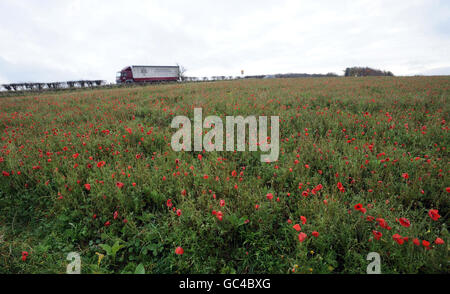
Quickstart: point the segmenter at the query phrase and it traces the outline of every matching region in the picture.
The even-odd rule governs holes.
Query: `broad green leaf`
[[[143,265],[142,264],[141,262],[136,268],[135,270],[135,274],[145,274],[145,269]]]

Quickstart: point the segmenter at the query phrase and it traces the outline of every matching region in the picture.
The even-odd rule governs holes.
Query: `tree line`
[[[348,77],[355,76],[357,77],[362,76],[394,76],[392,72],[388,71],[385,71],[374,69],[367,67],[349,67],[345,69],[345,71],[344,76]]]
[[[35,90],[56,89],[79,88],[89,88],[97,86],[101,86],[106,84],[106,81],[102,80],[80,80],[76,81],[52,82],[44,82],[46,83],[38,82],[14,83],[4,84],[0,85],[8,91],[18,91]]]

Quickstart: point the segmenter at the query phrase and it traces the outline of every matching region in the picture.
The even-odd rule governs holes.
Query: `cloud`
[[[425,71],[419,74],[426,75],[450,75],[450,66],[446,67],[442,67],[430,69]]]
[[[49,1],[19,1],[3,0],[0,5],[0,79],[11,81],[42,81],[76,79],[104,79],[114,82],[115,72],[128,65],[138,64],[159,65],[172,65],[178,62],[188,69],[187,74],[192,76],[239,75],[241,68],[248,74],[263,74],[289,72],[332,72],[341,73],[346,66],[369,66],[392,71],[397,75],[411,75],[450,65],[450,26],[450,5],[445,1],[216,1]]]

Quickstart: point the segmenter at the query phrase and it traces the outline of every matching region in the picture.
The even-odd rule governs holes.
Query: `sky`
[[[85,79],[102,79],[114,83],[116,72],[129,65],[174,65],[178,63],[187,69],[186,76],[239,76],[242,69],[245,75],[286,73],[325,73],[332,72],[342,75],[344,68],[354,66],[365,66],[391,71],[396,75],[450,75],[450,1],[425,0],[367,1],[311,1],[254,1],[250,0],[204,1],[191,0],[187,1],[132,1],[66,0],[62,1],[38,0],[0,0],[0,83],[17,82],[43,82]]]

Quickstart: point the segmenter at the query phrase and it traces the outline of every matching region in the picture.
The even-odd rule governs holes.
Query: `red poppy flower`
[[[273,194],[271,193],[267,193],[266,197],[267,197],[268,200],[272,200],[273,198]]]
[[[437,237],[435,241],[434,240],[435,244],[439,245],[444,244],[444,243],[443,239],[442,239],[438,237]]]
[[[124,185],[122,182],[117,182],[116,185],[120,190]]]
[[[89,184],[85,184],[84,186],[87,191],[90,191],[91,187],[91,185]]]
[[[338,181],[337,186],[340,191],[340,192],[344,193],[345,191],[345,189],[340,181],[339,183]]]
[[[391,237],[400,245],[402,245],[404,243],[404,239],[399,234],[395,234]]]
[[[407,173],[403,173],[402,176],[404,179],[408,179],[409,178],[409,174]]]
[[[301,232],[300,232],[298,236],[299,241],[302,242],[307,238],[307,235],[305,233]]]
[[[441,216],[439,214],[437,209],[430,209],[428,212],[428,214],[430,217],[431,218],[435,221],[437,221]]]
[[[223,199],[219,201],[219,205],[222,207],[225,206],[225,202]]]
[[[319,235],[320,234],[316,231],[313,231],[312,234],[314,237],[318,237]]]
[[[181,209],[177,209],[176,214],[178,215],[176,216],[181,216],[182,212]]]
[[[299,224],[296,224],[292,227],[297,231],[301,231],[301,228]]]
[[[184,249],[182,247],[178,247],[175,249],[175,253],[178,255],[182,255],[184,253]]]
[[[373,234],[375,239],[378,240],[382,237],[382,233],[374,230],[372,232]]]
[[[370,222],[372,222],[375,218],[374,217],[369,215],[369,216],[366,217],[366,220]]]
[[[377,218],[376,220],[381,227],[387,229],[388,227],[388,226],[386,222],[383,218]]]
[[[414,237],[413,242],[416,246],[420,246],[421,243],[419,239],[415,238]]]
[[[354,209],[358,211],[360,211],[363,207],[361,203],[357,203],[359,204],[354,205]]]
[[[410,225],[410,221],[406,218],[399,218],[399,221],[401,225],[405,227],[409,227]]]
[[[303,225],[306,224],[307,220],[305,216],[301,216],[300,218],[302,222]]]
[[[322,186],[324,185],[320,184],[318,185],[312,189],[311,193],[314,195],[324,187]]]
[[[172,200],[170,199],[168,199],[166,203],[167,207],[170,207],[168,208],[172,207],[173,203],[172,205]]]
[[[422,243],[423,246],[427,248],[429,247],[430,243],[429,241],[423,240]]]

